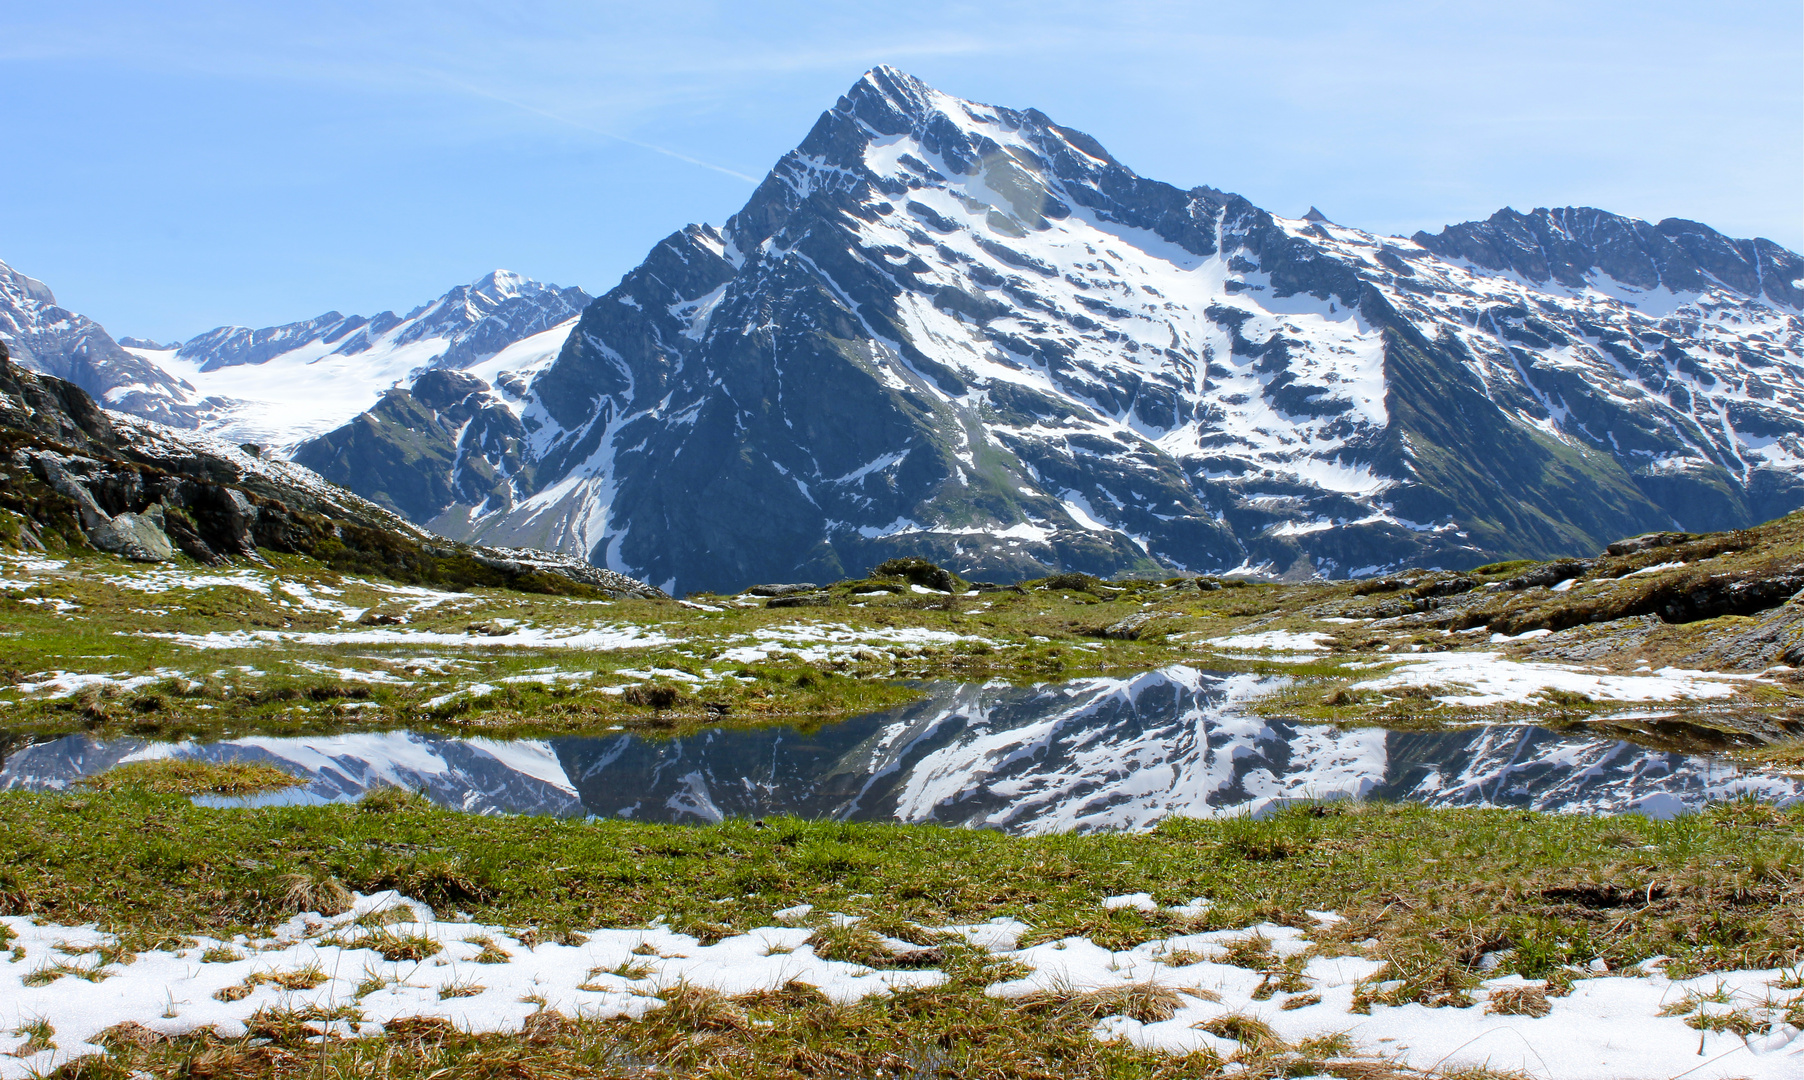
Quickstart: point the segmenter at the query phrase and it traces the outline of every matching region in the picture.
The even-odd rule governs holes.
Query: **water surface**
[[[1239,707],[1260,679],[1176,667],[1123,678],[1097,678],[1028,688],[975,684],[936,684],[920,702],[814,729],[711,730],[679,739],[649,739],[626,733],[507,741],[406,732],[300,737],[252,737],[200,744],[69,736],[17,749],[0,762],[0,788],[54,789],[125,760],[171,755],[216,761],[268,761],[308,778],[304,787],[245,800],[205,800],[234,805],[350,800],[384,783],[420,789],[440,804],[469,811],[612,817],[690,823],[787,814],[811,818],[929,822],[1021,832],[1147,828],[1168,816],[1266,812],[1291,800],[1348,797],[1395,799],[1441,806],[1491,806],[1607,814],[1634,811],[1662,818],[1742,794],[1785,803],[1804,796],[1804,781],[1700,754],[1661,751],[1617,740],[1516,724],[1427,733],[1297,724],[1254,717]]]

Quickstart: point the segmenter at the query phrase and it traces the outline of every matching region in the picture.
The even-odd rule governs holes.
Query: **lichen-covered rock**
[[[1500,585],[1504,590],[1517,591],[1531,588],[1552,586],[1562,581],[1580,577],[1593,568],[1595,562],[1576,560],[1562,560],[1548,563],[1506,580]]]
[[[784,597],[800,593],[814,592],[821,587],[814,583],[788,583],[786,584],[762,584],[752,586],[744,591],[745,595],[761,597]]]
[[[1692,538],[1689,534],[1673,532],[1653,532],[1617,541],[1607,545],[1606,554],[1613,556],[1623,556],[1657,548],[1681,543]]]
[[[926,559],[909,557],[886,560],[871,571],[871,577],[901,577],[912,584],[942,592],[966,592],[966,583],[957,575]]]
[[[89,535],[90,542],[97,548],[135,561],[150,562],[167,562],[175,558],[176,550],[162,526],[159,513],[154,516],[150,513],[136,514],[127,512],[116,515],[93,530]]]
[[[790,595],[771,598],[764,606],[768,608],[786,608],[827,606],[830,602],[830,598],[824,594],[807,594],[803,595]]]
[[[1642,615],[1605,622],[1572,627],[1540,639],[1524,649],[1525,654],[1537,659],[1568,661],[1592,661],[1629,655],[1643,646],[1651,635],[1664,624],[1654,615]]]
[[[1140,612],[1129,616],[1103,629],[1102,636],[1114,640],[1138,640],[1148,632],[1149,628],[1165,614],[1160,612]]]
[[[1750,628],[1720,637],[1701,651],[1699,659],[1722,667],[1749,670],[1757,670],[1777,664],[1796,666],[1804,665],[1804,592],[1791,597],[1786,603],[1762,617]]]

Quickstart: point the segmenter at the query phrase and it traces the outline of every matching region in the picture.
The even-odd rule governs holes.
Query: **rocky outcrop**
[[[88,534],[90,542],[98,549],[141,562],[166,562],[175,558],[176,550],[165,530],[165,513],[161,504],[153,504],[143,514],[121,513],[92,529]]]
[[[1753,626],[1726,635],[1705,648],[1700,655],[1703,661],[1731,669],[1758,670],[1780,664],[1795,667],[1804,666],[1804,594],[1792,596],[1786,603],[1762,616]]]
[[[1644,290],[1663,288],[1673,293],[1702,293],[1715,286],[1796,310],[1804,308],[1804,258],[1766,239],[1733,240],[1698,222],[1669,218],[1654,225],[1590,207],[1553,209],[1539,208],[1526,215],[1506,207],[1484,221],[1448,226],[1437,235],[1419,231],[1412,239],[1416,244],[1445,258],[1466,260],[1486,269],[1514,272],[1535,283],[1553,281],[1572,288],[1585,288],[1601,277]]]
[[[305,554],[337,569],[452,587],[483,585],[531,591],[630,598],[665,598],[658,589],[566,555],[450,544],[292,464],[266,460],[225,444],[111,416],[74,385],[13,365],[0,342],[0,510],[6,511],[0,537],[29,548],[92,548],[140,561],[168,561],[180,554],[210,566],[236,558],[261,559],[260,550]]]
[[[489,384],[469,373],[435,369],[418,378],[410,389],[390,389],[376,406],[343,427],[301,445],[292,460],[414,521],[427,524],[454,505],[510,505],[513,493],[509,478],[528,484],[533,473],[522,452],[527,433],[515,414],[492,395]]]

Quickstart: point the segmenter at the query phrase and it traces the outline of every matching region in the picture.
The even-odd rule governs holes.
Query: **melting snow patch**
[[[1452,692],[1436,695],[1435,700],[1457,705],[1477,707],[1520,702],[1545,689],[1584,694],[1596,700],[1663,701],[1686,698],[1711,699],[1734,695],[1733,681],[1750,681],[1756,678],[1667,667],[1647,675],[1606,675],[1573,665],[1509,661],[1492,652],[1447,653],[1426,659],[1404,663],[1382,678],[1353,684],[1355,689],[1387,690],[1408,687],[1460,687]]]
[[[437,921],[427,906],[389,892],[357,897],[350,911],[336,917],[299,914],[260,938],[201,939],[180,950],[149,950],[111,964],[97,950],[116,941],[94,927],[36,924],[26,916],[3,918],[22,948],[0,954],[0,985],[16,1015],[41,1019],[55,1029],[56,1049],[18,1055],[29,1039],[22,1030],[0,1040],[0,1080],[42,1075],[71,1059],[97,1054],[106,1029],[127,1022],[175,1036],[210,1027],[226,1038],[242,1036],[252,1015],[269,1008],[328,1011],[345,1018],[313,1022],[341,1036],[376,1035],[401,1018],[438,1017],[471,1032],[517,1032],[539,1007],[577,1017],[638,1019],[665,1005],[659,994],[683,985],[738,996],[802,981],[839,1004],[945,982],[937,970],[879,971],[814,955],[810,904],[773,913],[783,925],[757,928],[708,945],[654,922],[641,929],[597,929],[560,943],[531,944],[506,927]],[[1553,1080],[1665,1074],[1672,1062],[1704,1058],[1689,1076],[1765,1080],[1795,1076],[1804,1036],[1783,1018],[1804,997],[1779,970],[1719,972],[1689,980],[1668,980],[1654,961],[1627,975],[1578,978],[1567,997],[1546,996],[1546,985],[1511,975],[1483,982],[1468,1008],[1372,1005],[1368,1016],[1352,1013],[1355,995],[1378,987],[1383,962],[1354,956],[1312,956],[1301,967],[1304,990],[1271,994],[1267,973],[1225,962],[1233,944],[1261,936],[1280,957],[1304,956],[1312,944],[1298,928],[1273,924],[1175,936],[1114,952],[1080,936],[1019,948],[1027,924],[1002,917],[986,923],[934,928],[1019,963],[1027,974],[986,988],[1004,1000],[1165,986],[1178,996],[1178,1012],[1166,1021],[1141,1022],[1120,1014],[1102,1017],[1094,1037],[1178,1054],[1207,1049],[1227,1057],[1242,1049],[1235,1040],[1203,1031],[1204,1025],[1231,1015],[1256,1020],[1290,1042],[1348,1031],[1359,1051],[1414,1069],[1522,1070]],[[380,911],[398,919],[381,933],[424,939],[430,959],[388,961],[358,918]],[[1687,1019],[1735,1008],[1748,1013],[1759,1033],[1699,1032]],[[1489,1009],[1504,996],[1534,998],[1539,1016]],[[1104,900],[1104,907],[1148,908],[1150,896],[1135,894]],[[77,974],[51,975],[45,959],[66,956]],[[1309,911],[1321,926],[1340,921],[1332,911]],[[1724,993],[1734,1000],[1726,1007],[1702,1001]],[[855,916],[825,916],[834,925],[850,925]]]
[[[811,664],[850,655],[873,646],[904,646],[941,645],[964,641],[982,641],[978,637],[921,628],[880,628],[856,629],[840,624],[800,624],[765,628],[729,639],[733,642],[755,641],[758,643],[723,650],[718,658],[729,663],[754,663],[765,660],[777,653],[792,653]]]
[[[549,630],[538,628],[521,628],[496,636],[462,633],[448,633],[378,629],[335,632],[268,631],[237,631],[196,634],[144,632],[142,636],[164,639],[198,649],[228,649],[249,648],[263,642],[320,645],[355,644],[469,646],[535,648],[562,648],[592,651],[607,651],[672,644],[675,639],[633,626],[601,627],[580,630]]]
[[[1490,638],[1491,643],[1498,643],[1531,640],[1551,635],[1554,631],[1544,628],[1540,628],[1523,632],[1514,636],[1502,633],[1493,633]]]
[[[428,700],[424,703],[426,708],[436,708],[463,696],[474,698],[482,697],[498,692],[499,686],[479,682],[435,697]]]
[[[133,690],[171,678],[181,677],[183,673],[172,669],[158,669],[153,673],[145,675],[105,674],[88,674],[59,671],[33,674],[12,688],[24,693],[38,693],[49,690],[44,696],[50,699],[64,698],[91,687],[112,687],[122,690]]]
[[[1114,896],[1104,898],[1101,906],[1106,910],[1131,909],[1149,913],[1158,911],[1159,907],[1148,892],[1137,893]]]
[[[1266,631],[1258,633],[1233,635],[1219,638],[1207,639],[1206,644],[1243,649],[1262,649],[1278,651],[1321,651],[1326,648],[1321,642],[1332,639],[1332,635],[1319,632]]]

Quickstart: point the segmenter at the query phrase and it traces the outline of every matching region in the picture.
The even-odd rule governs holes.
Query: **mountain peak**
[[[467,288],[471,291],[498,298],[515,296],[539,283],[520,274],[504,269],[498,268],[471,283]]]
[[[1312,205],[1302,219],[1314,223],[1321,223],[1334,224],[1331,220],[1317,208]]]

